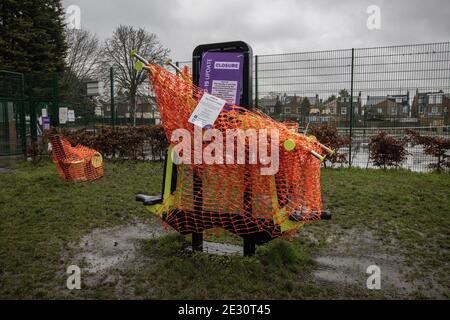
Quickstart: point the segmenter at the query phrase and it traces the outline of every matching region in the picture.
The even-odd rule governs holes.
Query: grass
[[[182,250],[187,244],[186,239],[170,234],[157,239],[143,240],[141,251],[146,263],[126,270],[116,271],[121,281],[101,281],[87,290],[67,293],[64,255],[73,255],[76,250],[69,244],[78,243],[82,236],[94,229],[126,224],[136,220],[154,223],[140,204],[134,201],[134,194],[144,191],[150,194],[159,193],[162,176],[160,163],[105,162],[105,175],[102,179],[88,183],[67,183],[58,178],[52,163],[44,162],[38,168],[26,163],[20,163],[11,168],[11,173],[0,173],[0,298],[164,298],[219,298],[304,299],[345,297],[360,298],[397,297],[396,293],[376,292],[350,286],[326,285],[313,281],[312,273],[317,267],[313,257],[331,246],[329,238],[347,230],[368,231],[373,233],[378,241],[394,253],[404,256],[409,267],[407,275],[412,280],[433,278],[444,288],[450,288],[449,275],[450,180],[448,175],[420,174],[404,171],[392,171],[349,169],[324,169],[322,175],[322,185],[325,205],[333,212],[333,221],[308,224],[296,239],[289,241],[277,240],[258,248],[256,256],[248,258],[233,256],[214,256]],[[117,287],[125,284],[133,293],[117,294]],[[428,293],[418,292],[412,298],[431,297]],[[210,236],[215,240],[226,240],[224,236]],[[305,234],[312,234],[317,241],[310,240]],[[232,237],[228,242],[237,242]]]
[[[28,163],[21,163],[11,168],[12,172],[0,175],[0,189],[0,297],[18,298],[51,297],[55,294],[51,289],[64,283],[54,277],[61,269],[61,253],[68,249],[69,243],[78,239],[91,230],[126,223],[136,219],[144,219],[146,214],[141,205],[134,201],[135,194],[144,190],[150,193],[158,193],[161,179],[161,163],[133,163],[107,162],[103,179],[89,183],[71,183],[60,180],[56,174],[54,165],[46,161],[43,165],[35,167]]]
[[[445,174],[421,174],[402,170],[398,171],[368,170],[353,169],[349,170],[330,170],[324,170],[322,181],[324,194],[329,197],[329,205],[334,214],[333,224],[338,225],[345,229],[354,228],[373,231],[382,242],[387,246],[395,244],[395,250],[399,250],[407,257],[407,262],[418,271],[427,271],[437,266],[441,267],[439,278],[446,280],[441,283],[449,289],[450,285],[448,280],[450,255],[450,233],[450,176]],[[330,225],[326,225],[321,231],[326,232]]]

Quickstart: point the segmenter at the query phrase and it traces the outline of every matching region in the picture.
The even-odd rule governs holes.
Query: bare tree
[[[66,38],[68,49],[66,59],[66,65],[72,75],[82,81],[93,79],[95,76],[95,72],[97,69],[99,60],[100,44],[98,37],[87,30],[81,30],[73,29],[71,30],[66,30]]]
[[[105,59],[104,64],[115,67],[115,80],[120,88],[126,91],[129,97],[130,103],[130,112],[133,117],[133,124],[136,125],[136,120],[137,96],[141,88],[148,78],[146,70],[137,71],[134,67],[135,61],[130,57],[130,52],[135,49],[139,54],[143,56],[151,63],[162,64],[168,55],[169,49],[163,47],[155,34],[148,32],[141,28],[136,28],[129,26],[119,25],[110,38],[106,40],[103,48],[102,55]]]
[[[65,34],[67,45],[67,54],[65,58],[66,70],[62,78],[61,87],[61,93],[64,99],[80,105],[92,105],[93,101],[86,98],[86,81],[91,80],[100,80],[97,73],[99,68],[99,55],[101,47],[98,37],[94,34],[87,30],[66,29]]]

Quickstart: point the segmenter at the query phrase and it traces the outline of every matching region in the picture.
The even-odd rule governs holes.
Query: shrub
[[[94,149],[108,157],[114,157],[124,159],[146,159],[149,155],[154,160],[159,159],[163,159],[164,155],[164,151],[168,146],[162,125],[147,125],[149,126],[129,127],[117,127],[113,131],[111,127],[105,127],[95,133],[84,129],[76,130],[53,128],[50,134],[60,134],[67,138],[72,145],[81,144]]]
[[[327,156],[327,160],[333,165],[337,163],[343,164],[348,162],[347,157],[347,153],[338,152],[341,148],[349,146],[352,140],[349,137],[340,135],[336,127],[336,126],[325,124],[323,125],[315,125],[310,127],[310,133],[317,138],[319,142],[332,149],[336,152],[331,156]],[[324,162],[325,167],[327,162]]]
[[[442,137],[434,136],[423,136],[418,132],[413,130],[407,129],[406,132],[409,138],[410,142],[414,145],[422,145],[424,150],[425,154],[432,156],[436,158],[436,162],[429,164],[429,168],[434,169],[438,172],[440,172],[445,169],[450,169],[450,155],[447,153],[450,149],[450,139]]]
[[[369,158],[375,166],[385,168],[393,166],[398,168],[402,162],[406,160],[408,153],[405,148],[405,145],[407,141],[406,139],[397,139],[389,135],[385,132],[381,132],[376,135],[370,138],[369,147]]]

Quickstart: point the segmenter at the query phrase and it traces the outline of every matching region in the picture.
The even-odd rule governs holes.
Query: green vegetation
[[[62,72],[65,64],[64,59],[66,55],[66,43],[64,33],[64,10],[60,0],[43,0],[39,1],[29,0],[11,0],[7,1],[2,1],[0,5],[1,14],[0,49],[0,69],[19,72]]]
[[[162,163],[133,163],[107,162],[103,179],[89,183],[71,183],[60,180],[52,163],[46,162],[41,166],[35,167],[28,163],[22,163],[12,168],[13,172],[0,174],[0,220],[0,297],[8,298],[41,298],[54,296],[53,288],[66,285],[64,278],[56,278],[57,273],[66,271],[61,266],[61,254],[67,250],[70,243],[79,241],[82,236],[93,229],[128,223],[137,218],[143,219],[147,216],[141,205],[134,201],[135,194],[144,190],[156,194],[160,189]]]
[[[342,169],[324,169],[322,175],[324,203],[333,213],[333,220],[307,224],[300,232],[299,236],[289,240],[277,240],[259,248],[255,257],[220,256],[188,252],[189,240],[172,233],[160,237],[143,240],[138,251],[139,257],[126,268],[111,271],[109,276],[103,276],[93,282],[83,278],[82,290],[70,292],[65,288],[67,261],[82,249],[77,245],[82,237],[95,229],[129,224],[139,221],[159,228],[160,222],[150,217],[141,204],[134,201],[134,193],[143,192],[154,194],[160,192],[162,163],[122,162],[105,162],[105,175],[102,179],[88,183],[68,183],[58,179],[53,164],[44,161],[39,167],[24,162],[10,168],[10,172],[0,174],[0,285],[0,298],[211,298],[292,299],[337,298],[341,297],[362,298],[405,297],[393,288],[372,292],[361,286],[319,282],[313,276],[318,267],[316,256],[335,252],[338,240],[346,235],[371,233],[375,250],[374,258],[381,253],[390,257],[402,256],[405,280],[427,284],[423,289],[419,286],[405,296],[412,298],[431,298],[443,295],[429,290],[431,281],[442,288],[449,288],[450,209],[450,180],[448,175],[420,174],[405,171]],[[341,250],[365,254],[358,239],[350,238],[352,245]],[[210,236],[214,240],[227,240],[225,235]],[[236,239],[232,238],[227,242],[236,243]]]

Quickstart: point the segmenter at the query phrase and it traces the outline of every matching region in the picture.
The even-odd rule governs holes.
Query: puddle
[[[86,264],[82,270],[92,274],[97,274],[109,269],[126,269],[131,264],[135,264],[139,247],[139,241],[145,239],[162,235],[164,231],[162,227],[156,227],[152,224],[134,223],[134,224],[99,230],[95,230],[91,233],[83,237],[80,242],[79,247],[82,251],[75,258],[76,261],[82,261]]]
[[[369,257],[334,256],[333,256],[320,256],[315,259],[319,266],[318,270],[314,271],[314,276],[318,279],[323,281],[336,282],[348,284],[353,284],[364,288],[366,285],[366,281],[369,274],[366,273],[368,266],[375,265],[379,267],[381,271],[381,282],[386,287],[392,287],[398,289],[405,290],[411,293],[415,288],[403,280],[399,265],[393,259],[376,257],[375,256]]]
[[[420,291],[433,297],[442,297],[445,290],[431,278],[425,280],[409,281],[406,278],[407,273],[411,271],[404,258],[400,255],[392,251],[392,247],[399,246],[391,243],[389,247],[374,237],[372,233],[367,231],[363,232],[352,230],[347,230],[344,232],[335,232],[327,240],[330,246],[314,258],[318,266],[313,275],[317,282],[324,282],[333,283],[337,285],[350,285],[365,290],[367,278],[371,275],[366,273],[368,267],[372,265],[379,266],[381,273],[381,290],[387,295],[393,295],[396,297],[408,297]]]

